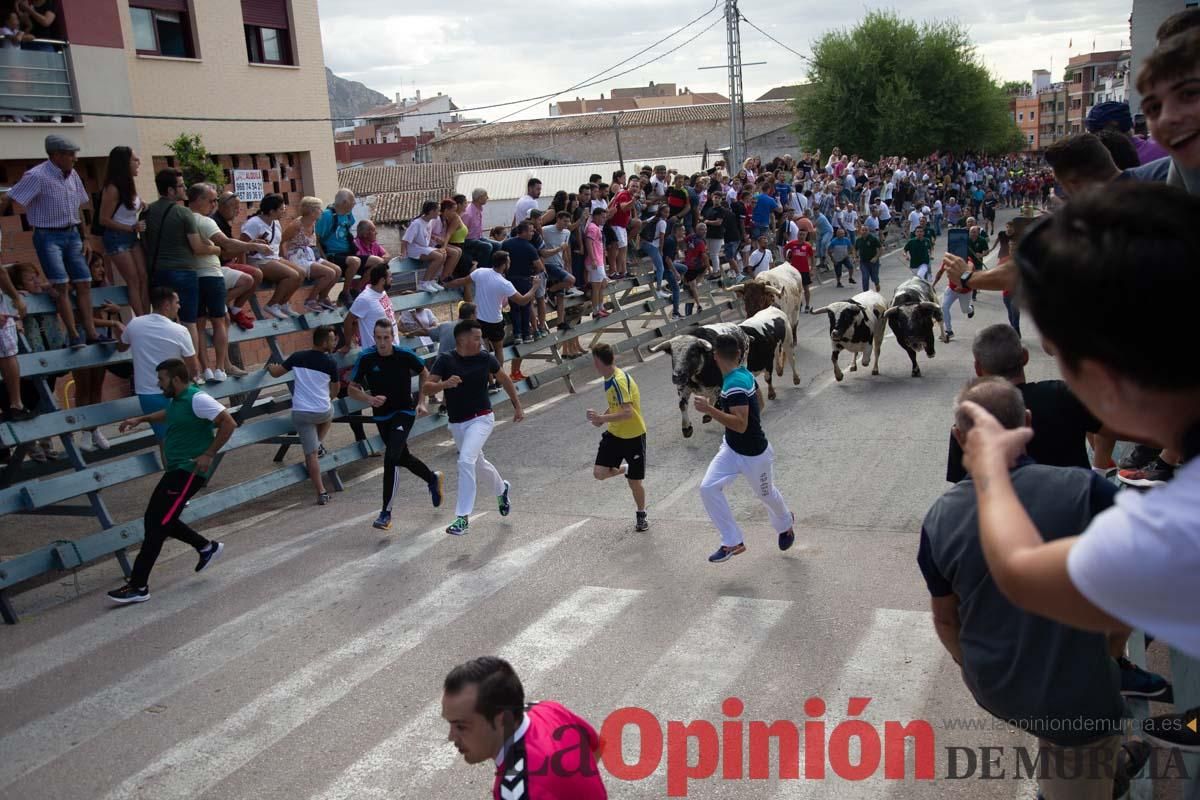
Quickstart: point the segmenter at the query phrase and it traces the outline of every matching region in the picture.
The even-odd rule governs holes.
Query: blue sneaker
[[[1117,661],[1121,668],[1121,695],[1129,697],[1138,697],[1156,701],[1170,703],[1174,702],[1172,685],[1160,675],[1148,671],[1138,667],[1124,657],[1118,657]]]
[[[734,556],[746,552],[746,549],[743,542],[731,547],[722,546],[707,559],[712,563],[721,563],[728,560]]]
[[[373,523],[374,529],[389,530],[391,526],[391,512],[387,511],[383,511]]]
[[[429,482],[428,486],[431,496],[433,508],[440,507],[443,497],[444,473],[441,471],[434,471],[434,480]]]
[[[508,481],[504,481],[504,490],[502,494],[498,496],[498,509],[501,516],[507,516],[511,510],[511,506],[508,495],[511,487]]]
[[[793,545],[795,540],[794,525],[795,516],[792,512],[792,517],[793,527],[785,531],[778,534],[778,546],[781,551],[786,551]]]
[[[446,533],[457,536],[467,534],[469,527],[469,522],[467,516],[457,516],[453,522],[446,529]]]

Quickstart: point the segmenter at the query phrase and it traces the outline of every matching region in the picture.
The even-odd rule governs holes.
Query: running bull
[[[738,339],[744,354],[749,346],[749,338],[744,330],[735,323],[718,322],[700,326],[686,334],[681,334],[650,348],[651,352],[662,351],[672,355],[672,380],[677,389],[682,419],[682,433],[686,439],[695,433],[689,417],[690,398],[694,394],[700,394],[715,404],[723,382],[723,377],[712,356],[713,345],[719,335],[730,335]],[[711,418],[705,414],[702,423],[710,422]]]
[[[909,356],[912,364],[912,377],[921,377],[921,371],[917,362],[917,350],[924,350],[929,358],[935,357],[934,323],[936,322],[940,337],[944,337],[943,314],[930,283],[918,277],[912,277],[899,285],[894,294],[891,305],[885,315],[888,324],[900,345]]]
[[[886,300],[879,293],[868,291],[856,295],[848,301],[837,301],[825,307],[814,310],[813,314],[828,313],[830,325],[829,335],[833,346],[831,358],[836,380],[840,382],[844,376],[838,362],[840,353],[844,350],[852,351],[853,357],[850,371],[856,371],[860,352],[864,368],[870,366],[873,349],[875,362],[872,374],[879,375],[879,360],[884,332],[884,321],[887,310]]]
[[[783,344],[782,357],[790,362],[793,384],[798,385],[800,381],[796,363],[796,334],[803,298],[800,273],[787,263],[761,273],[751,280],[732,287],[732,291],[742,297],[746,316],[751,319],[764,309],[773,306],[782,310],[787,320],[787,336]],[[782,378],[782,368],[776,373]],[[773,391],[769,397],[775,398]]]

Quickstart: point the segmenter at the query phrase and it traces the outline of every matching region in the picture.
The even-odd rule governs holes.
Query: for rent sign
[[[264,195],[264,184],[261,170],[233,170],[234,190],[242,202],[261,202]]]

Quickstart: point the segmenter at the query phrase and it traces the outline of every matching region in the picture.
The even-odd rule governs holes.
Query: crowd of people
[[[558,192],[543,209],[541,180],[531,179],[507,229],[482,230],[487,191],[427,202],[405,231],[400,255],[423,263],[420,290],[462,289],[470,298],[446,324],[423,312],[398,318],[392,306],[389,258],[369,222],[354,219],[354,194],[341,189],[330,205],[306,196],[291,220],[281,195],[267,195],[234,236],[238,197],[165,168],[154,177],[159,199],[147,205],[134,191],[140,160],[129,148],[113,149],[96,219],[107,260],[95,259],[81,209],[89,202],[73,166],[78,147],[60,135],[46,137],[47,161],[29,171],[3,200],[20,204],[33,228],[41,269],[26,263],[0,273],[0,352],[10,420],[28,419],[35,411],[20,391],[15,330],[24,313],[23,292],[45,289],[55,298],[64,346],[100,344],[131,351],[133,388],[145,413],[120,427],[150,423],[163,444],[165,471],[146,510],[146,539],[128,582],[108,595],[117,603],[145,602],[154,560],[167,536],[193,545],[202,571],[224,549],[179,521],[183,505],[202,487],[235,422],[200,386],[245,373],[228,358],[228,326],[255,324],[242,305],[269,280],[271,296],[263,312],[279,319],[346,308],[344,326],[314,328],[310,348],[263,367],[275,377],[294,374],[292,415],[319,505],[330,502],[318,462],[340,390],[367,406],[385,445],[382,504],[375,528],[389,529],[402,466],[426,484],[434,508],[442,505],[446,483],[408,448],[413,424],[439,395],[459,455],[455,513],[446,533],[467,535],[481,480],[503,516],[511,512],[510,485],[483,452],[496,421],[490,396],[503,389],[520,421],[520,359],[504,369],[507,324],[521,343],[547,335],[552,301],[559,330],[572,329],[564,300],[590,290],[594,317],[605,318],[604,286],[636,272],[635,256],[646,257],[655,291],[678,319],[700,308],[697,280],[757,275],[783,263],[802,274],[808,310],[812,277],[824,269],[880,291],[879,259],[894,229],[913,275],[936,285],[946,276],[942,307],[948,341],[954,302],[970,318],[979,291],[1004,291],[1010,322],[978,331],[972,346],[976,376],[955,398],[946,478],[954,483],[923,520],[917,555],[939,636],[982,708],[1039,736],[1040,745],[1077,764],[1097,753],[1122,768],[1108,777],[1062,772],[1040,782],[1044,798],[1105,797],[1146,762],[1148,748],[1122,740],[1123,696],[1168,700],[1171,684],[1125,659],[1125,640],[1134,628],[1200,659],[1200,625],[1183,598],[1200,567],[1200,378],[1188,362],[1186,280],[1200,242],[1190,223],[1200,211],[1200,106],[1190,85],[1200,79],[1200,11],[1168,19],[1137,78],[1150,131],[1166,155],[1156,160],[1119,109],[1100,104],[1088,119],[1089,132],[1067,137],[1047,149],[1044,164],[1023,158],[935,154],[919,159],[806,154],[682,176],[660,166]],[[570,718],[594,751],[594,731],[559,705],[526,706],[514,669],[502,660],[479,658],[447,676],[443,708],[461,752],[472,762],[497,756],[497,787],[510,780],[516,746],[559,752],[543,727]],[[708,560],[718,564],[746,551],[722,489],[739,475],[770,474],[773,452],[761,423],[758,391],[737,338],[722,335],[711,348],[724,381],[716,404],[697,396],[696,407],[726,429],[699,494],[723,541]],[[586,415],[603,433],[592,473],[599,481],[624,476],[634,500],[636,531],[650,528],[644,484],[648,440],[637,384],[616,365],[613,347],[600,343],[589,352],[603,382],[608,409]],[[1028,382],[1018,308],[1030,312],[1064,380]],[[1194,710],[1147,720],[1143,740],[1198,751]],[[89,294],[111,263],[129,290],[129,312],[93,306]],[[768,477],[760,492],[783,551],[794,543],[793,514]],[[997,208],[1049,211],[1027,227],[995,229]],[[934,240],[957,230],[967,247],[933,267]],[[438,344],[431,365],[397,343],[412,331]],[[1117,439],[1140,445],[1122,465],[1111,461]],[[345,380],[334,356],[362,346]],[[1147,318],[1136,331],[1113,321],[1131,309]],[[571,796],[605,796],[593,774]],[[1120,465],[1124,482],[1152,491],[1116,491],[1109,478]],[[104,367],[78,388],[95,402]],[[983,271],[983,259],[996,249],[999,264]],[[93,447],[107,446],[98,430],[90,433]],[[512,780],[534,781],[534,765]],[[212,360],[202,333],[211,326]],[[292,305],[307,285],[302,311]]]

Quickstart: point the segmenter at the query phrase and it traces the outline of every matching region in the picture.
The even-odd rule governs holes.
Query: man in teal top
[[[124,432],[144,422],[166,424],[163,452],[165,472],[153,492],[144,516],[144,539],[127,584],[107,594],[117,604],[144,602],[149,599],[148,578],[165,540],[169,535],[197,549],[200,559],[194,571],[202,571],[223,549],[223,543],[206,539],[181,521],[180,516],[187,503],[207,482],[214,457],[232,434],[237,425],[223,405],[191,383],[189,369],[181,359],[170,359],[158,364],[156,369],[159,387],[169,402],[165,409],[121,422],[120,431]]]
[[[315,231],[326,259],[338,266],[342,270],[344,283],[342,295],[338,298],[348,306],[349,292],[353,280],[359,271],[362,261],[356,254],[354,239],[357,223],[353,213],[357,197],[348,189],[340,189],[335,195],[333,204],[325,209],[317,221]]]
[[[741,365],[743,355],[738,340],[731,335],[719,335],[713,347],[713,359],[723,375],[722,390],[716,407],[701,395],[693,395],[696,411],[710,416],[727,429],[720,448],[710,464],[700,486],[701,499],[711,519],[721,534],[722,546],[708,558],[711,563],[721,563],[746,550],[743,533],[735,521],[722,489],[741,474],[768,510],[772,525],[778,533],[779,550],[788,550],[794,542],[793,515],[789,510],[781,493],[773,483],[774,454],[761,425],[759,391],[753,375]]]

